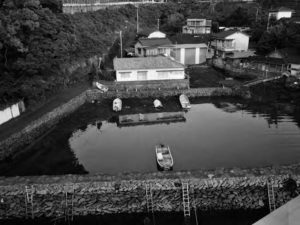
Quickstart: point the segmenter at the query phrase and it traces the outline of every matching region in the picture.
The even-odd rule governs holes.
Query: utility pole
[[[122,42],[122,31],[120,31],[120,58],[122,58],[123,49]]]
[[[159,22],[157,22],[158,32],[160,28],[160,19],[158,17],[157,21]]]
[[[257,22],[258,16],[258,6],[257,8],[255,20],[255,22]]]
[[[136,28],[137,32],[138,35],[139,31],[139,8],[140,7],[136,6],[137,10],[136,14],[137,20]]]

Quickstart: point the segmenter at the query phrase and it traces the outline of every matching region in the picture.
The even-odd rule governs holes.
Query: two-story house
[[[206,19],[198,19],[194,18],[196,19],[187,19],[187,25],[183,26],[182,31],[182,33],[193,34],[210,34],[211,32],[212,20]]]
[[[300,77],[300,51],[296,48],[285,48],[281,49],[278,49],[270,53],[269,53],[267,57],[272,58],[278,59],[282,59],[285,64],[287,65],[287,69],[290,73],[291,75]]]
[[[235,30],[228,30],[230,31],[226,31],[218,33],[217,33],[212,36],[212,40],[210,44],[211,47],[214,51],[214,56],[224,58],[229,55],[231,55],[238,51],[246,51],[248,50],[249,42],[249,35],[246,34],[242,32]]]

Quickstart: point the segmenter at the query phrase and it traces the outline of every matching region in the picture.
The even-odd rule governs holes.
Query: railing
[[[136,5],[143,4],[151,4],[164,3],[168,0],[63,0],[63,13],[69,14],[73,14],[77,12],[83,12],[94,11],[105,8],[111,6],[118,6],[130,4]]]

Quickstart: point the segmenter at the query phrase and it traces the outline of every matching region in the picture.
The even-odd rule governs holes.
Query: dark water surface
[[[5,162],[0,163],[0,175],[28,175],[81,173],[102,173],[113,174],[123,172],[152,172],[157,170],[155,159],[155,145],[161,143],[169,145],[173,153],[175,171],[184,170],[210,169],[218,167],[256,167],[297,163],[300,158],[300,150],[299,107],[291,104],[261,105],[231,100],[192,99],[192,110],[183,113],[176,98],[170,98],[162,101],[165,106],[163,110],[157,112],[152,106],[152,100],[127,100],[123,102],[124,110],[119,114],[111,112],[111,101],[95,104],[87,104],[63,121],[47,135],[27,148],[25,153]]]
[[[93,216],[75,217],[73,221],[65,222],[63,218],[60,220],[43,219],[35,220],[26,220],[28,221],[21,220],[3,221],[3,225],[54,225],[52,224],[62,225],[67,224],[80,225],[84,224],[89,225],[154,225],[250,225],[266,215],[266,211],[252,212],[250,211],[246,212],[219,212],[218,213],[200,212],[197,213],[197,222],[194,213],[191,214],[191,218],[189,220],[185,220],[183,216],[183,212],[169,213],[159,213],[155,212],[154,215],[138,214],[134,213],[130,214],[119,214],[99,216]],[[146,217],[150,218],[150,223],[145,222]]]

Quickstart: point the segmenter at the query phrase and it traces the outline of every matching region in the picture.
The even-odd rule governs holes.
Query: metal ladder
[[[276,209],[275,198],[274,188],[272,183],[268,180],[267,183],[268,199],[269,204],[269,208],[270,212],[274,211]]]
[[[64,191],[65,202],[64,209],[64,213],[65,221],[69,222],[72,221],[73,221],[74,202],[74,186],[72,185],[68,185],[70,186],[65,186]]]
[[[29,218],[34,219],[33,202],[34,187],[32,186],[28,187],[30,186],[25,186],[25,211],[26,215],[25,216],[27,220]]]
[[[149,212],[153,213],[154,209],[153,208],[153,202],[152,187],[150,183],[146,183],[145,186],[146,193],[147,209],[148,213],[151,213]]]
[[[182,186],[183,202],[184,217],[190,217],[190,206],[189,191],[189,187],[188,183],[184,183],[183,181]]]

